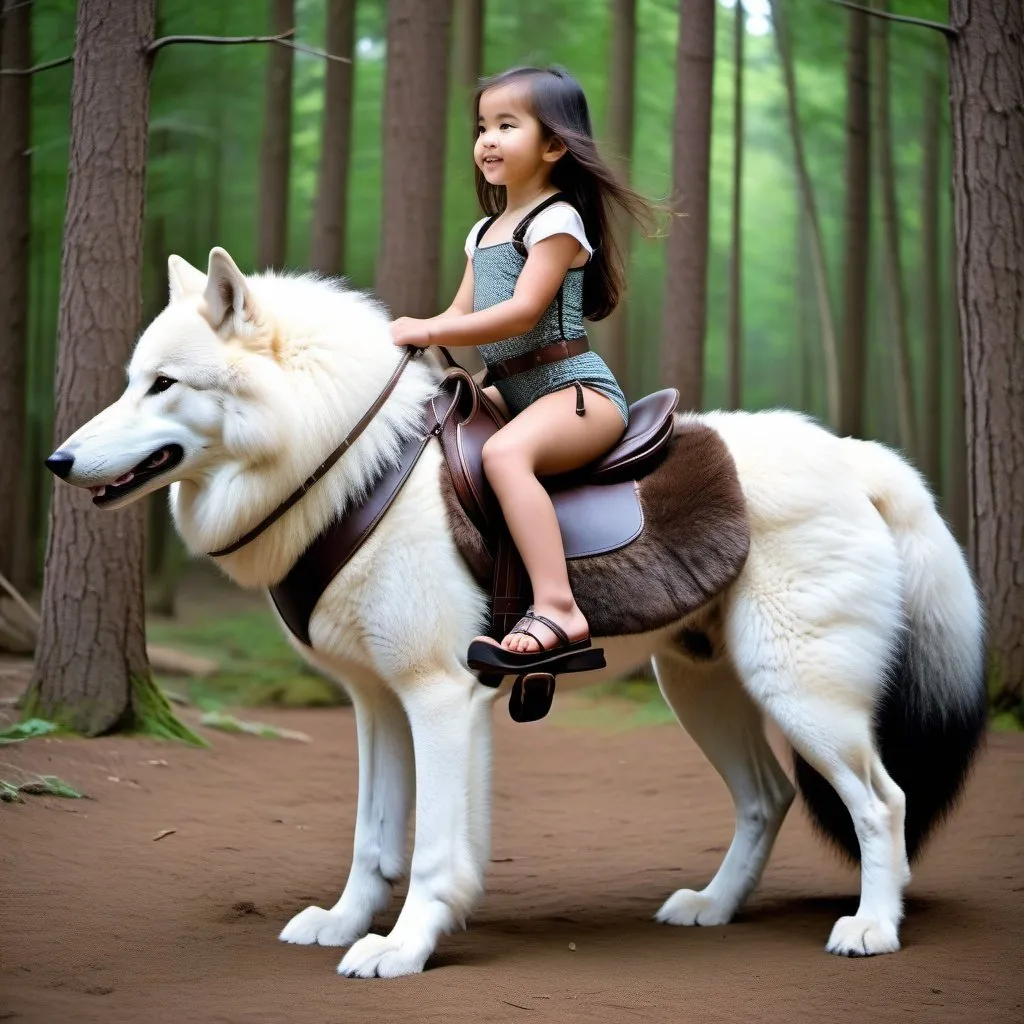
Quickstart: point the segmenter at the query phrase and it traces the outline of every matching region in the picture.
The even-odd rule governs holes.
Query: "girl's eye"
[[[515,126],[508,123],[502,123],[499,127],[503,130],[507,128],[511,128]]]
[[[178,382],[168,376],[158,375],[148,391],[146,395],[155,395],[164,392]]]
[[[483,125],[478,125],[477,128],[477,133],[478,135],[482,134],[485,130]]]

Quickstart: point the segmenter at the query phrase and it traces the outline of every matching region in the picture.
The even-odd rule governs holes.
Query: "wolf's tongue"
[[[113,481],[111,486],[121,486],[130,482],[134,477],[134,471],[129,471]]]

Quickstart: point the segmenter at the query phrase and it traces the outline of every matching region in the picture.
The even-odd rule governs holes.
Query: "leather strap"
[[[374,484],[363,503],[329,525],[309,546],[283,580],[268,590],[280,616],[296,638],[310,647],[309,624],[315,606],[332,581],[372,533],[400,492],[431,438],[440,436],[457,403],[457,395],[447,397],[448,405],[439,410],[435,404],[436,395],[425,404],[424,427],[405,442],[398,463],[390,469]]]
[[[410,360],[421,354],[423,350],[410,347],[406,347],[397,367],[374,402],[345,438],[297,489],[258,524],[233,543],[208,554],[214,558],[234,553],[255,539],[295,505],[336,463],[361,434],[383,405],[393,391]]]
[[[553,342],[540,347],[526,354],[488,365],[487,370],[492,380],[503,380],[515,375],[542,365],[556,362],[579,355],[589,350],[589,339],[585,336],[578,338]]]

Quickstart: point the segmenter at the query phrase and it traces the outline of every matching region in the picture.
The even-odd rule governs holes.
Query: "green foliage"
[[[289,645],[269,611],[262,609],[231,616],[214,618],[197,623],[160,623],[151,625],[148,631],[150,640],[218,661],[220,667],[212,676],[188,680],[188,698],[200,708],[213,710],[226,706],[272,705],[289,707],[334,705],[345,702],[343,695],[331,684],[311,672],[294,649]],[[181,686],[164,678],[164,686]]]
[[[15,783],[0,779],[0,802],[23,802],[22,794],[53,796],[70,799],[82,799],[84,795],[56,776],[50,775],[41,775],[30,778],[27,782]]]
[[[29,718],[0,729],[0,744],[8,744],[22,742],[27,739],[47,735],[59,730],[59,726],[53,722],[38,718]]]

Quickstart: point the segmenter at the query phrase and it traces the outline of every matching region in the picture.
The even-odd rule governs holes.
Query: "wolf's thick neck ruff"
[[[303,498],[308,491],[331,469],[371,422],[393,391],[410,360],[421,354],[422,350],[407,348],[394,372],[374,402],[337,447],[292,493],[258,524],[233,543],[208,554],[212,558],[222,557],[236,552],[258,537]]]

